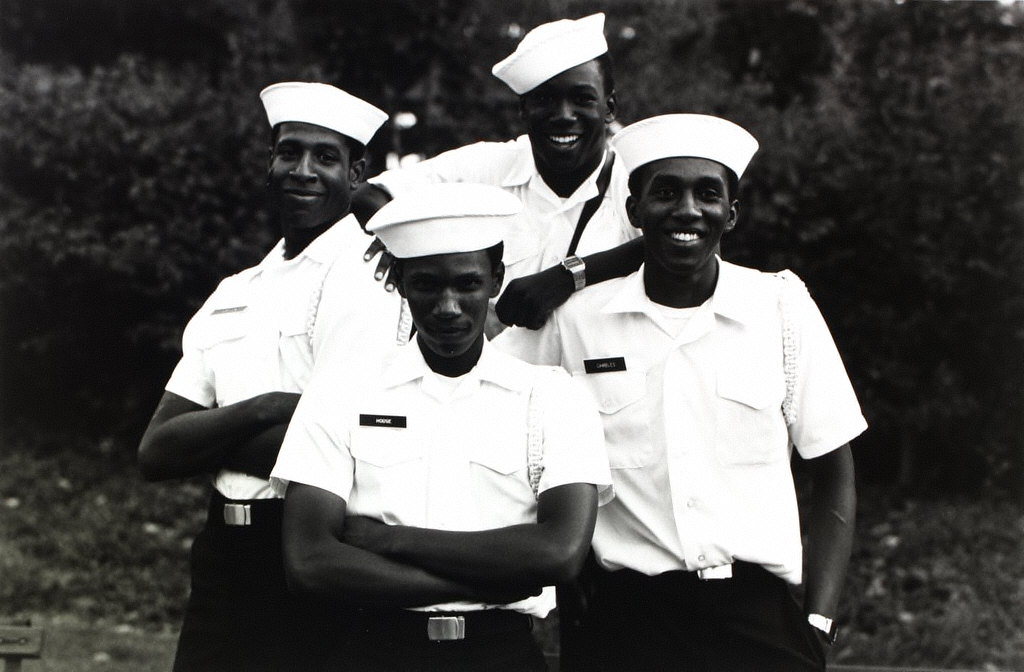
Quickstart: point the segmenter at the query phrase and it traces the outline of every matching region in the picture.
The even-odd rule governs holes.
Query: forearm
[[[832,618],[836,616],[853,543],[856,511],[856,494],[854,481],[852,456],[848,444],[830,454],[811,461],[824,460],[829,462],[812,469],[813,481],[808,513],[807,556],[805,606],[807,613],[818,613]]]
[[[282,536],[285,569],[289,585],[294,592],[341,602],[369,606],[411,607],[460,600],[500,603],[511,602],[526,596],[485,590],[485,586],[470,586],[434,574],[426,570],[340,541],[346,525],[345,512],[347,505],[343,499],[325,490],[300,483],[291,483],[286,491]]]
[[[623,277],[637,271],[643,262],[644,256],[644,246],[643,237],[641,236],[616,247],[582,257],[586,265],[585,273],[587,286],[600,283],[618,277]]]
[[[596,488],[588,484],[563,485],[541,495],[550,499],[561,498],[554,513],[545,513],[543,500],[537,523],[523,524],[481,531],[448,531],[405,526],[378,526],[378,551],[387,556],[455,580],[471,583],[514,583],[533,586],[553,585],[570,579],[577,574],[590,545],[596,513]]]
[[[407,564],[338,542],[332,541],[300,557],[290,554],[286,560],[289,584],[293,592],[360,606],[389,607],[402,608],[465,600],[470,601],[480,599],[480,591],[413,565]]]
[[[279,423],[266,429],[247,440],[227,451],[220,463],[221,468],[228,469],[267,479],[275,464],[289,423]]]
[[[280,421],[278,411],[268,412],[268,403],[262,403],[258,397],[222,407],[207,409],[171,393],[165,393],[139,446],[139,463],[145,477],[151,480],[159,480],[186,477],[218,470],[230,451]]]

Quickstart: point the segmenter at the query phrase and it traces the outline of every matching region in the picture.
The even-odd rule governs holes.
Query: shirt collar
[[[716,315],[742,323],[748,323],[757,315],[763,312],[763,307],[751,300],[750,285],[744,282],[744,276],[746,269],[726,262],[716,255],[719,271],[717,283],[710,301],[711,309]],[[646,293],[643,279],[644,265],[638,271],[623,279],[620,288],[601,309],[601,313],[639,313],[644,314],[657,321],[655,313],[657,309]]]
[[[536,167],[534,160],[531,144],[528,135],[521,135],[514,141],[523,147],[516,157],[515,161],[502,182],[502,187],[507,188],[522,186],[535,179],[542,183],[550,191]],[[580,185],[575,192],[564,200],[575,203],[585,201],[596,195],[598,191],[596,183],[601,170],[612,153],[611,147],[607,147],[600,163],[596,168]],[[550,192],[553,197],[555,192]]]
[[[308,259],[319,264],[328,264],[334,260],[343,244],[346,231],[344,227],[356,227],[360,226],[354,215],[348,214],[314,239],[297,255],[291,260],[284,260],[284,240],[280,239],[274,247],[257,267],[261,270],[288,262],[297,262],[304,259]]]
[[[477,363],[464,377],[492,383],[510,390],[528,389],[530,382],[522,367],[515,366],[518,361],[496,349],[485,339],[480,358]],[[397,349],[396,353],[384,366],[381,379],[384,387],[391,388],[423,378],[432,371],[423,358],[417,339]]]

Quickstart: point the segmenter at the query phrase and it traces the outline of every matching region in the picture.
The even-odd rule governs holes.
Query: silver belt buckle
[[[706,568],[697,570],[698,578],[703,581],[712,580],[727,579],[732,578],[733,573],[731,563],[719,566]]]
[[[427,623],[427,631],[428,639],[432,641],[448,641],[461,640],[465,639],[465,620],[463,616],[439,616],[437,617],[429,617]]]
[[[252,524],[251,517],[251,507],[247,504],[236,504],[226,503],[224,506],[224,520],[226,525],[231,526],[248,526]]]

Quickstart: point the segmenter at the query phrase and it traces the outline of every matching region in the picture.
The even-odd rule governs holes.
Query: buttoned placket
[[[670,402],[675,413],[663,412],[663,429],[666,442],[666,457],[671,505],[676,531],[687,569],[692,570],[727,563],[727,559],[719,557],[713,550],[705,547],[701,542],[713,537],[712,522],[704,505],[706,499],[701,489],[708,487],[701,475],[706,472],[702,463],[707,459],[707,455],[694,451],[705,443],[706,438],[699,435],[692,409],[703,407],[700,401],[687,399],[692,388],[686,384],[692,373],[686,365],[682,349],[714,332],[716,318],[711,302],[706,302],[693,316],[673,343],[665,361],[661,392],[661,409],[667,409]]]
[[[463,499],[470,490],[471,478],[471,469],[468,457],[469,446],[464,445],[460,437],[477,432],[466,432],[466,424],[476,420],[460,410],[461,402],[477,394],[480,388],[480,380],[472,374],[468,376],[458,380],[454,389],[446,386],[435,376],[425,376],[421,382],[421,389],[430,400],[434,417],[432,424],[435,435],[427,440],[428,449],[426,466],[427,489],[428,497],[426,519],[429,526],[439,529],[466,529],[470,512]]]

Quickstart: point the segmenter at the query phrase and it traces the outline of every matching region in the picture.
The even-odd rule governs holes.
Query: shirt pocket
[[[772,371],[770,366],[758,366],[747,361],[745,366],[725,366],[717,373],[717,389],[716,420],[717,426],[716,449],[720,462],[729,465],[758,465],[788,458],[788,434],[781,411],[784,392],[784,384],[781,371]]]
[[[646,372],[625,370],[592,374],[576,374],[576,378],[581,378],[595,401],[602,420],[610,469],[638,468],[650,464],[654,451],[651,439],[649,407]]]
[[[221,309],[225,312],[212,311],[190,335],[191,342],[188,347],[195,347],[200,351],[209,382],[214,390],[216,405],[222,406],[251,396],[252,382],[255,376],[265,376],[266,362],[260,359],[253,332],[253,318],[248,309]]]
[[[278,328],[279,334],[278,347],[282,378],[280,384],[283,389],[302,391],[308,382],[313,362],[311,343],[309,336],[309,317],[306,310],[287,310],[278,318]]]
[[[425,489],[425,454],[421,443],[405,429],[393,429],[381,427],[357,427],[352,432],[350,449],[355,465],[354,486],[350,498],[358,501],[358,512],[365,514],[379,513],[384,522],[391,524],[416,524],[422,517],[426,502]]]
[[[492,437],[476,444],[469,459],[471,487],[473,495],[472,506],[476,509],[478,525],[482,528],[512,525],[534,520],[536,498],[529,483],[526,433],[522,427],[517,429],[510,427],[502,432],[495,432]]]

